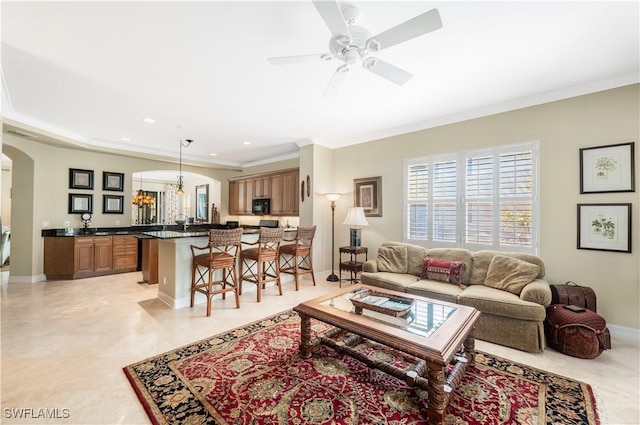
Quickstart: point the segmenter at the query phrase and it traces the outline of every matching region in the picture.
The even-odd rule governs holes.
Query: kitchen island
[[[158,293],[158,298],[174,309],[182,308],[190,306],[191,286],[192,255],[190,246],[208,246],[208,232],[200,231],[151,231],[142,233],[146,237],[150,237],[158,239],[158,278],[159,282]],[[243,242],[252,243],[257,240],[259,228],[244,228],[243,233]],[[285,229],[285,239],[294,239],[296,229]],[[196,294],[195,304],[206,302],[206,298],[200,294]]]

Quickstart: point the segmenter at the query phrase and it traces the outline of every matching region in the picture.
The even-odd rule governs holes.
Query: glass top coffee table
[[[427,424],[444,424],[446,406],[451,393],[468,367],[474,360],[474,328],[480,312],[470,307],[365,285],[359,284],[302,303],[293,309],[301,316],[301,336],[300,353],[303,358],[309,358],[320,343],[324,344],[405,381],[408,385],[422,388],[428,392],[427,413]],[[337,328],[382,344],[415,357],[417,362],[409,372],[369,358],[359,351],[349,346],[349,339],[338,342],[331,338],[332,332],[312,339],[310,318],[330,324]],[[451,363],[452,368],[446,371]]]

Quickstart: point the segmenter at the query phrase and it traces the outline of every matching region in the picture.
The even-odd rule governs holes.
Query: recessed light
[[[121,137],[120,139],[123,141],[131,141],[131,139],[127,137]]]
[[[148,117],[144,117],[143,119],[142,117],[142,121],[146,123],[153,123],[157,122],[153,119]]]
[[[210,153],[210,156],[217,156],[217,153]]]
[[[247,141],[243,142],[243,145],[250,145],[251,143]]]

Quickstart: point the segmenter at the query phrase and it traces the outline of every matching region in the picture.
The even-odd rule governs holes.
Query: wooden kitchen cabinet
[[[270,198],[270,215],[279,216],[297,216],[299,213],[299,192],[298,188],[299,172],[297,168],[270,173],[242,177],[229,180],[229,213],[232,215],[252,215],[252,200],[256,198]]]
[[[253,180],[253,198],[270,198],[271,194],[271,175],[265,175],[267,176],[258,177]]]
[[[294,216],[299,214],[298,191],[298,187],[299,171],[295,169],[272,176],[271,181],[271,215],[278,215]]]
[[[112,236],[101,236],[97,237],[75,237],[73,262],[73,274],[70,279],[81,277],[86,277],[110,273],[112,269]]]
[[[138,252],[138,238],[134,235],[113,235],[113,250],[112,252],[113,270],[119,272],[128,272],[137,270]]]
[[[80,236],[44,237],[44,273],[48,279],[73,279],[133,271],[137,270],[137,238],[133,235],[117,235],[113,236]]]

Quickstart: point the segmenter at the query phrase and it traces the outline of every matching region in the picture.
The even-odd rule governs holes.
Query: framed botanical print
[[[92,201],[94,196],[90,194],[76,194],[72,193],[68,195],[68,213],[92,213],[93,211]]]
[[[93,177],[94,173],[93,170],[89,170],[69,168],[69,188],[74,189],[93,189]]]
[[[578,204],[578,210],[577,249],[583,249],[624,252],[631,253],[631,203],[620,203],[618,204]]]
[[[382,217],[382,209],[381,176],[368,178],[354,179],[354,201],[356,207],[362,207],[367,217]]]
[[[104,171],[103,174],[103,190],[108,191],[124,191],[124,174],[120,173]]]
[[[103,214],[123,214],[124,196],[118,195],[103,195]]]
[[[627,143],[580,149],[580,193],[627,192],[635,192],[634,153],[634,143]]]

